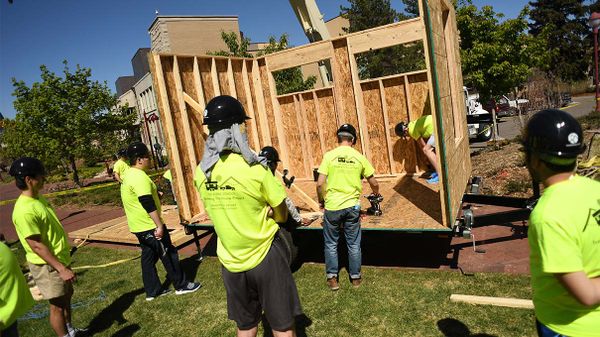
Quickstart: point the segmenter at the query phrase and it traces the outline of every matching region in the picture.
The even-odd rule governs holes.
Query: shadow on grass
[[[123,294],[116,299],[93,318],[88,327],[90,336],[101,333],[111,327],[114,322],[118,323],[120,325],[124,324],[128,321],[123,317],[124,313],[132,304],[137,296],[144,293],[143,288],[139,288]],[[123,328],[113,336],[130,336],[133,331],[137,331],[140,327],[136,324],[134,324]]]
[[[112,335],[112,337],[127,337],[131,336],[141,328],[138,324],[133,324],[125,327],[119,330]]]
[[[495,337],[495,335],[485,334],[487,333],[480,333],[472,334],[468,327],[460,321],[452,318],[445,318],[437,322],[438,329],[442,332],[445,337]]]
[[[312,320],[304,314],[295,317],[295,329],[297,337],[307,337],[306,328],[312,324]],[[272,330],[268,321],[264,314],[262,317],[262,322],[264,330],[263,337],[274,337]]]

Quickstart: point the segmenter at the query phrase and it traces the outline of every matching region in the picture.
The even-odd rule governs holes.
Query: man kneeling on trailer
[[[303,314],[294,279],[285,256],[285,248],[277,235],[279,227],[276,222],[285,222],[288,214],[285,202],[286,192],[267,167],[266,159],[261,159],[249,149],[245,126],[246,114],[240,102],[229,96],[219,96],[212,99],[205,108],[203,124],[208,126],[209,132],[203,157],[195,172],[194,183],[199,192],[207,212],[213,222],[217,238],[217,255],[223,266],[222,275],[227,295],[228,317],[237,323],[237,336],[256,336],[263,310],[275,337],[294,336],[295,316]],[[272,208],[272,219],[268,214]]]

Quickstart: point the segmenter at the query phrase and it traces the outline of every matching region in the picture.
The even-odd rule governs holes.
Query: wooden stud
[[[333,49],[330,41],[320,41],[314,43],[290,49],[277,53],[266,55],[265,57],[269,66],[269,68],[272,72],[311,63],[315,63],[322,60],[330,58],[333,51]]]
[[[211,77],[213,86],[214,94],[215,97],[221,95],[221,93],[219,85],[219,80],[216,62],[215,57],[211,58]]]
[[[377,49],[379,49],[401,44],[422,40],[425,32],[421,18],[415,18],[408,20],[402,21],[393,26],[383,27],[347,37],[348,47],[352,49],[355,54]]]
[[[206,105],[206,100],[204,90],[201,79],[198,61],[198,57],[194,57],[194,61],[193,70],[194,80],[196,91],[198,94],[198,104],[201,109],[197,110],[202,118],[203,121],[203,112]],[[203,131],[206,137],[209,133],[207,125],[203,125]],[[185,100],[185,95],[184,98]]]
[[[252,93],[250,89],[247,66],[245,59],[242,63],[242,80],[246,98],[247,100],[248,109],[249,117],[253,119],[253,123],[252,124],[253,130],[252,134],[253,138],[253,142],[257,148],[253,149],[257,152],[261,149],[258,134],[258,126],[259,122],[255,113],[254,109],[253,98]]]
[[[359,80],[358,68],[354,54],[352,50],[348,44],[348,54],[349,58],[352,77],[352,82],[354,90],[355,95],[354,95],[357,112],[359,123],[360,136],[362,148],[362,154],[371,161],[371,157],[369,145],[369,141],[367,125],[365,115],[363,94]]]
[[[169,100],[166,91],[166,86],[163,74],[163,70],[160,55],[153,53],[155,69],[154,73],[158,87],[158,92],[159,101],[162,102],[162,107],[161,111],[164,118],[160,118],[166,123],[166,131],[168,135],[168,144],[172,158],[171,167],[173,167],[175,175],[179,177],[184,177],[183,169],[178,147],[174,125],[174,121],[169,104]],[[192,216],[187,191],[183,184],[177,183],[175,190],[177,191],[176,196],[181,204],[180,210],[184,219],[190,219]]]
[[[320,211],[320,208],[318,202],[313,199],[309,196],[300,188],[296,185],[292,184],[290,188],[291,189],[307,204],[313,211]],[[276,175],[280,178],[282,178],[282,174],[277,170],[276,171]]]
[[[269,68],[269,64],[267,59],[265,59],[265,70],[267,74],[273,108],[277,138],[279,142],[279,149],[280,158],[282,162],[284,167],[289,167],[290,163],[289,157],[289,153],[284,130],[282,116],[280,108],[279,103],[276,97],[277,96],[276,87],[275,81],[272,73]]]
[[[175,87],[178,95],[178,101],[182,119],[183,129],[188,157],[192,171],[192,177],[195,169],[198,165],[198,159],[196,158],[194,142],[193,143],[189,117],[183,91],[179,69],[178,60],[177,56],[174,56],[174,60],[173,71]],[[204,212],[204,208],[199,193],[195,193],[195,199],[200,210],[200,214]],[[181,181],[185,180],[182,174],[181,177]]]
[[[228,59],[227,66],[227,77],[230,94],[233,97],[237,99],[237,92],[235,86],[235,81],[233,73],[232,63],[232,59]]]
[[[322,150],[323,154],[326,152],[326,149],[324,137],[324,133],[322,125],[322,121],[320,108],[318,98],[316,92],[317,91],[313,91],[313,97],[315,108],[315,112],[317,121],[317,125],[319,132],[319,139],[321,147],[321,152]]]
[[[298,96],[294,96],[295,108],[295,114],[297,119],[298,127],[303,129],[300,132],[303,145],[301,145],[304,157],[303,164],[304,162],[305,170],[306,174],[310,176],[311,172],[311,167],[314,167],[313,160],[313,156],[310,143],[310,138],[306,121],[306,112],[304,108],[303,100],[301,95],[296,95]]]
[[[261,131],[262,141],[262,145],[265,146],[271,144],[270,131],[266,115],[266,109],[264,99],[264,95],[261,80],[259,67],[257,59],[254,59],[252,69],[252,78],[254,86],[256,92],[254,97],[256,97],[257,103],[259,120],[259,124]]]
[[[384,121],[384,128],[387,145],[389,162],[390,172],[392,174],[396,172],[393,155],[393,150],[392,152],[393,144],[389,132],[390,126],[386,100],[384,87],[383,82],[380,78],[379,82],[379,86],[381,102]]]
[[[410,89],[409,85],[408,76],[404,75],[404,86],[406,98],[407,110],[407,114],[408,118],[406,122],[407,123],[411,121],[412,111],[412,102]]]
[[[517,308],[530,309],[534,309],[534,306],[532,300],[525,299],[509,298],[498,297],[478,296],[473,295],[451,294],[450,299],[451,302],[463,302],[473,304],[491,305],[505,307]]]

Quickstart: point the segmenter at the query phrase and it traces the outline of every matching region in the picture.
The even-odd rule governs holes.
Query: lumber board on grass
[[[490,305],[498,306],[515,308],[534,309],[534,306],[532,300],[526,299],[509,298],[499,297],[477,296],[473,295],[451,294],[450,299],[453,302],[461,302],[473,304]]]

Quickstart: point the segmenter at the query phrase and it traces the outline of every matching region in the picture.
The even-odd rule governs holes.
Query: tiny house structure
[[[337,145],[335,133],[339,124],[350,123],[356,127],[359,134],[356,146],[374,165],[384,199],[382,206],[384,216],[370,217],[363,224],[364,229],[408,230],[416,231],[447,230],[454,224],[471,172],[458,38],[453,5],[447,0],[420,0],[420,17],[310,44],[255,58],[242,58],[163,54],[149,54],[150,63],[164,130],[181,221],[189,223],[206,221],[202,201],[193,186],[193,174],[202,157],[207,131],[202,125],[203,109],[210,99],[223,93],[239,99],[251,119],[247,123],[249,145],[256,151],[269,144],[279,150],[282,166],[297,178],[288,193],[302,210],[316,211],[316,197],[312,170],[319,166],[323,154]],[[422,42],[426,69],[376,78],[360,79],[357,56],[375,50]],[[428,114],[433,115],[437,155],[441,168],[439,185],[428,185],[418,176],[426,170],[426,160],[414,140],[398,138],[394,132],[395,125],[402,121],[406,122]],[[282,95],[277,95],[274,72],[326,60],[331,66],[332,86]]]

